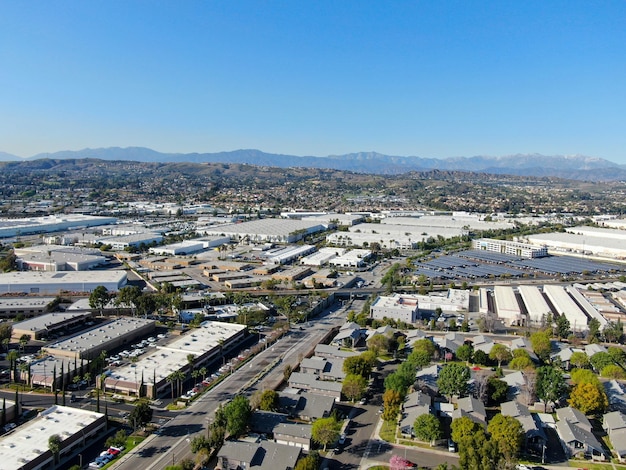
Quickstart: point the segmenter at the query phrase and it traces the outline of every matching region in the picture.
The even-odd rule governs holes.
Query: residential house
[[[402,416],[400,422],[400,430],[402,434],[414,437],[413,425],[417,417],[422,415],[431,413],[431,398],[430,396],[419,391],[415,391],[407,396],[402,406]]]
[[[453,419],[459,418],[464,416],[469,417],[473,421],[483,426],[486,426],[486,420],[487,416],[484,404],[479,400],[471,396],[458,399],[457,402],[457,408],[453,411],[452,416]]]
[[[270,411],[255,410],[252,414],[249,421],[250,429],[251,432],[259,433],[268,435],[272,433],[275,427],[280,423],[287,421],[288,415],[283,413],[270,412]]]
[[[279,399],[280,408],[292,417],[307,421],[312,421],[319,418],[324,418],[330,416],[335,404],[335,399],[329,396],[303,392],[296,394],[285,392],[280,392]]]
[[[301,453],[301,448],[297,446],[290,446],[262,440],[258,443],[254,443],[237,441],[226,441],[221,448],[217,456],[218,464],[222,470],[293,470]]]
[[[335,398],[338,402],[341,398],[342,386],[341,382],[327,381],[321,380],[318,376],[314,375],[297,372],[293,372],[289,378],[289,387],[299,389],[317,394],[329,396]]]
[[[605,452],[601,444],[592,432],[592,426],[588,419],[579,411],[571,407],[561,408],[556,410],[558,420],[556,424],[556,430],[564,450],[569,458],[579,454],[583,454],[596,460],[605,460]]]
[[[626,462],[626,415],[618,410],[604,415],[603,422],[603,427],[607,433],[613,447],[613,451],[617,456],[620,462]]]
[[[280,423],[273,429],[274,441],[277,443],[286,445],[299,447],[308,452],[311,447],[312,426],[310,424],[294,423]]]
[[[348,357],[358,356],[361,353],[354,351],[346,351],[335,345],[328,345],[319,343],[315,348],[314,352],[316,357],[335,358],[339,358],[344,359]]]
[[[524,444],[527,449],[533,449],[540,452],[546,444],[547,437],[541,425],[535,420],[533,415],[529,411],[528,407],[516,401],[510,401],[501,404],[501,415],[515,417],[521,424],[524,431]]]
[[[318,376],[321,380],[338,381],[342,381],[346,375],[343,369],[343,359],[331,359],[314,356],[312,357],[303,359],[300,365],[300,371],[305,374],[310,374]]]

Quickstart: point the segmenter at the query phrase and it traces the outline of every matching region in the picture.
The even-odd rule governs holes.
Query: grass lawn
[[[380,430],[380,438],[388,442],[395,442],[395,434],[396,426],[394,422],[383,421],[383,424]]]
[[[610,463],[599,463],[583,461],[568,461],[569,467],[590,470],[607,470],[615,468],[620,469],[626,469],[626,466],[622,465],[616,465],[614,466]]]

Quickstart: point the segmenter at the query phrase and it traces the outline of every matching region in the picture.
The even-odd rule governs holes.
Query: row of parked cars
[[[110,462],[114,459],[125,449],[124,446],[118,447],[111,446],[107,450],[102,452],[94,461],[90,462],[89,467],[93,469],[101,468]]]

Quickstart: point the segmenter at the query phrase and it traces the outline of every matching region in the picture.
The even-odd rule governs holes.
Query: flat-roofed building
[[[55,215],[43,217],[36,217],[13,219],[4,218],[0,219],[0,238],[14,237],[24,235],[47,233],[73,229],[80,227],[89,227],[113,224],[117,223],[117,219],[113,217],[104,217],[75,214],[73,215]]]
[[[314,253],[308,256],[303,257],[300,261],[300,264],[304,265],[317,266],[321,266],[326,264],[332,259],[336,257],[341,256],[346,252],[346,248],[339,248],[325,247]]]
[[[288,264],[302,257],[314,252],[316,249],[314,245],[302,245],[300,246],[291,246],[269,250],[265,252],[267,262],[275,264]]]
[[[58,312],[45,314],[20,322],[13,324],[12,337],[17,340],[23,335],[29,335],[31,339],[38,340],[58,331],[62,329],[69,328],[83,324],[91,319],[93,315],[91,312],[64,312]]]
[[[538,246],[530,244],[504,240],[481,238],[472,241],[472,249],[477,250],[482,250],[517,256],[524,258],[535,258],[548,256],[548,249],[544,246]]]
[[[551,253],[574,254],[580,254],[597,258],[620,260],[626,259],[626,244],[622,238],[624,230],[602,229],[612,232],[616,232],[620,237],[610,236],[607,232],[606,236],[599,236],[601,233],[594,233],[588,230],[583,233],[579,232],[570,232],[564,233],[560,232],[536,234],[525,237],[528,242],[534,245],[538,245],[547,246]],[[587,230],[592,227],[586,227]]]
[[[418,301],[415,296],[395,294],[392,296],[380,296],[370,305],[370,318],[380,320],[387,318],[408,323],[415,323],[420,317],[419,312]]]
[[[48,311],[49,306],[54,302],[55,298],[53,297],[7,297],[3,298],[0,298],[0,317],[14,317],[18,315],[22,315],[25,317],[31,317],[41,315]]]
[[[344,267],[357,267],[364,266],[366,262],[372,255],[371,250],[365,249],[353,249],[343,253],[342,255],[333,258],[328,261],[331,266]]]
[[[549,306],[538,287],[527,285],[522,285],[518,287],[518,291],[528,313],[530,325],[539,326],[545,323],[547,319],[552,313]]]
[[[326,230],[323,224],[316,221],[265,218],[236,224],[231,224],[204,228],[204,235],[223,236],[227,236],[234,240],[239,241],[246,240],[254,243],[259,242],[294,243],[311,234],[321,232]]]
[[[83,271],[95,268],[106,264],[108,260],[100,250],[69,246],[51,245],[39,245],[35,246],[16,249],[15,254],[17,258],[16,262],[20,270],[51,271]]]
[[[59,460],[62,462],[66,459],[77,455],[102,435],[106,429],[106,418],[103,414],[76,408],[55,405],[40,413],[39,416],[19,426],[9,433],[0,438],[1,458],[0,466],[7,469],[34,470],[50,468],[61,468],[55,465],[54,456],[49,449],[48,441],[51,436],[56,435],[60,438]]]
[[[555,309],[558,315],[565,315],[570,324],[571,331],[583,332],[587,330],[588,319],[575,301],[568,294],[562,286],[556,285],[544,285],[543,290]]]
[[[511,286],[494,286],[494,296],[497,316],[508,326],[513,325],[521,325],[523,321],[520,308],[513,289]]]
[[[566,286],[565,289],[568,293],[581,308],[585,312],[588,317],[597,320],[600,326],[600,330],[602,330],[608,325],[608,321],[604,318],[596,308],[576,287],[572,286]]]
[[[78,272],[74,271],[52,272],[31,271],[0,273],[0,294],[19,293],[56,295],[62,291],[79,292],[92,292],[97,286],[102,286],[111,292],[116,292],[127,284],[127,273],[122,270],[112,270],[108,271],[84,271]]]
[[[220,357],[224,352],[242,342],[245,336],[246,326],[238,324],[212,321],[206,321],[198,328],[194,328],[164,346],[158,346],[142,357],[136,363],[116,368],[113,374],[106,377],[104,385],[107,391],[127,395],[155,397],[171,393],[171,385],[167,381],[167,377],[172,373],[181,370],[185,372],[190,369],[188,355],[194,356],[193,365],[195,369],[209,364]]]
[[[109,351],[126,344],[130,344],[134,339],[146,336],[155,331],[156,321],[142,318],[123,317],[96,327],[64,340],[53,343],[45,347],[46,353],[61,357],[92,359],[98,356],[101,351]]]

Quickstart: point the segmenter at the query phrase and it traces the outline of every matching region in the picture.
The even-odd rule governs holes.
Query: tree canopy
[[[462,396],[466,395],[468,390],[470,377],[470,370],[467,366],[455,363],[446,364],[441,370],[437,382],[439,392],[450,397],[454,395]]]
[[[319,418],[313,423],[311,432],[313,440],[324,447],[324,451],[328,445],[334,443],[339,439],[341,424],[336,421],[334,417],[329,417],[327,418]]]

